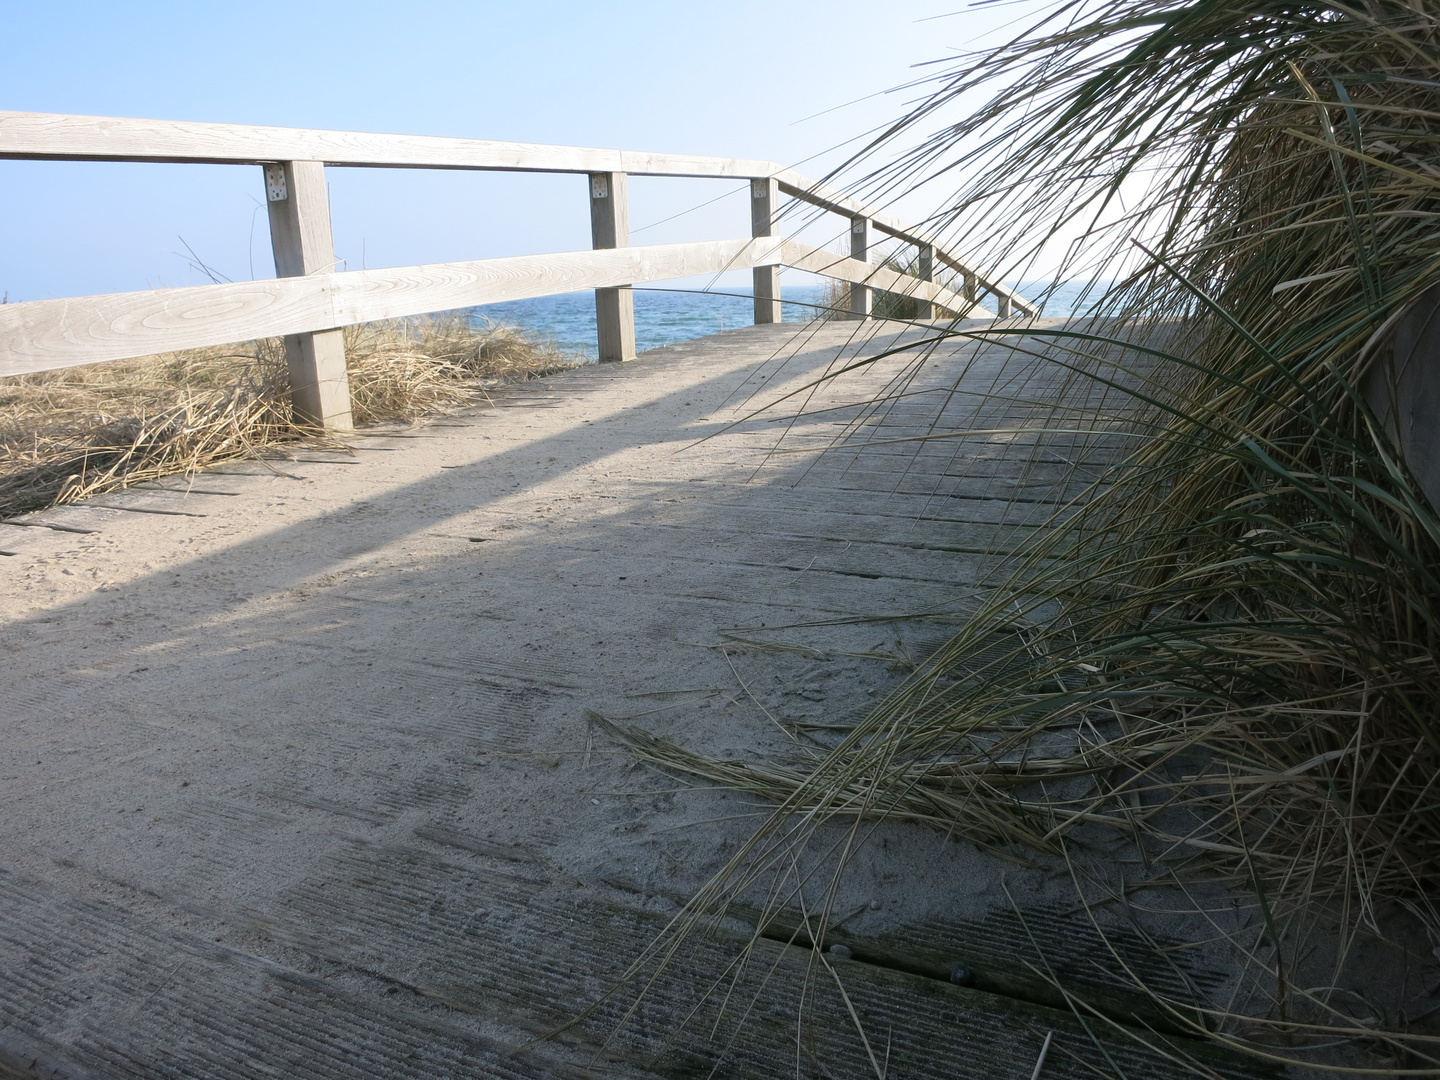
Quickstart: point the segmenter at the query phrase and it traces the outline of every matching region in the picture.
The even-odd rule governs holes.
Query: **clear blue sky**
[[[898,115],[907,95],[872,96],[916,77],[912,65],[972,47],[982,35],[1014,17],[1016,11],[910,0],[727,0],[723,3],[441,2],[145,3],[0,0],[6,47],[0,71],[0,109],[415,133],[775,159],[817,176],[841,159],[835,147]],[[188,265],[181,237],[202,260],[232,279],[273,276],[258,167],[0,161],[0,289],[14,301],[204,282]],[[350,268],[468,259],[589,247],[582,177],[374,170],[329,170],[337,252]],[[632,180],[634,243],[652,243],[746,235],[749,210],[734,184],[705,181]],[[647,230],[641,227],[733,191],[710,206]],[[930,207],[900,207],[918,217]]]

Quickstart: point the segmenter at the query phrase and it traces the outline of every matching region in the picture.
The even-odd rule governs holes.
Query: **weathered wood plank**
[[[878,230],[914,244],[933,244],[936,239],[892,215],[771,161],[442,137],[8,111],[0,110],[0,159],[71,160],[261,164],[291,160],[315,160],[331,166],[588,173],[620,172],[637,175],[775,180],[781,192],[844,216],[866,216]],[[1009,296],[1016,310],[1032,312],[1034,306],[1007,288],[976,276],[994,294]],[[958,271],[974,274],[974,269],[952,254],[938,248],[937,258]]]
[[[861,216],[867,218],[875,229],[911,244],[935,246],[935,259],[958,272],[973,278],[988,291],[998,296],[1008,297],[1016,310],[1030,314],[1039,314],[1039,309],[1014,291],[999,283],[983,277],[972,266],[936,244],[936,236],[918,229],[883,211],[872,208],[862,201],[819,184],[790,169],[783,169],[774,174],[781,192],[827,210],[850,218]]]
[[[307,276],[0,305],[0,376],[72,366],[270,336],[279,336],[475,305],[749,267],[761,260],[775,261],[781,241],[748,239],[564,253]]]
[[[756,266],[752,273],[752,289],[755,324],[780,323],[782,319],[779,266]],[[768,237],[774,235],[775,214],[778,208],[779,194],[778,182],[771,178],[758,178],[751,181],[751,209],[752,237]]]
[[[441,137],[157,120],[0,111],[0,158],[219,163],[260,163],[289,160],[317,160],[333,166],[351,166],[591,173],[608,172],[743,179],[776,171],[776,163],[755,160]]]
[[[294,1074],[391,1080],[465,1074],[520,1080],[720,1075],[779,1080],[794,1076],[798,1030],[810,1076],[872,1073],[850,1010],[881,1036],[893,1075],[919,1080],[1029,1076],[1047,1031],[1056,1033],[1045,1080],[1087,1080],[1101,1070],[1154,1080],[1187,1075],[1103,1019],[1090,1026],[1017,996],[1048,988],[1002,976],[1040,964],[1089,1005],[1110,972],[1161,971],[1159,989],[1180,999],[1209,974],[1198,948],[1131,951],[1123,934],[1208,923],[1198,919],[1043,908],[1042,873],[1019,880],[1007,905],[992,887],[1013,865],[912,829],[893,830],[855,864],[885,903],[835,921],[849,958],[826,954],[846,990],[815,988],[814,955],[732,922],[687,940],[626,1029],[617,1031],[620,997],[564,1038],[509,1052],[581,1013],[670,922],[657,898],[688,899],[752,830],[704,790],[671,798],[674,781],[636,773],[600,739],[591,760],[578,707],[631,718],[703,753],[778,753],[783,737],[761,710],[824,739],[902,677],[872,650],[878,639],[923,658],[947,624],[897,619],[880,638],[854,615],[936,610],[977,587],[1013,529],[955,521],[923,490],[909,450],[835,453],[822,473],[806,459],[773,456],[778,429],[759,420],[715,432],[778,348],[792,355],[770,397],[813,381],[860,347],[872,356],[896,341],[836,323],[808,328],[803,349],[786,348],[790,327],[756,327],[641,358],[631,369],[589,367],[530,386],[560,408],[497,410],[377,437],[350,467],[290,464],[317,482],[287,482],[259,465],[202,519],[116,513],[103,543],[46,548],[51,577],[0,575],[10,696],[0,718],[7,751],[26,764],[0,825],[0,989],[0,1072],[85,1076]],[[1032,368],[1000,347],[944,346],[911,385],[944,394],[1023,384]],[[879,394],[912,360],[895,356],[817,389],[815,409]],[[967,445],[961,468],[1027,470],[1030,450],[1014,442]],[[933,433],[935,416],[899,406],[878,423]],[[726,650],[738,636],[814,649],[813,654]],[[114,583],[77,603],[59,568]],[[956,960],[968,964],[985,990],[950,982]],[[123,666],[129,676],[100,683],[86,673]],[[764,635],[740,629],[761,624],[808,624]],[[743,677],[758,706],[732,701]],[[733,1045],[717,1009],[742,1023]],[[595,1057],[608,1036],[620,1062]],[[132,509],[162,493],[124,495]],[[669,1038],[687,1058],[659,1057]],[[1216,1077],[1238,1072],[1203,1058]],[[942,430],[972,426],[958,413]]]
[[[586,251],[361,271],[0,305],[0,377],[258,338],[327,330],[359,323],[540,296],[778,264],[929,300],[971,317],[988,317],[990,313],[942,287],[786,239],[758,238]]]
[[[1382,344],[1378,356],[1362,383],[1362,390],[1381,424],[1402,451],[1408,466],[1431,503],[1440,504],[1440,430],[1432,421],[1440,407],[1440,372],[1434,360],[1440,353],[1440,286],[1433,286],[1420,296],[1395,324],[1388,342]]]
[[[592,173],[589,178],[592,245],[597,250],[629,247],[628,180],[624,172]],[[595,291],[598,357],[602,361],[622,362],[634,359],[636,354],[633,297],[630,282],[620,286],[600,288]]]
[[[934,280],[935,248],[933,244],[923,244],[918,246],[916,267],[918,276],[921,280],[929,282]],[[916,318],[922,320],[935,318],[935,307],[932,302],[917,298]]]
[[[783,241],[780,262],[785,266],[847,281],[864,283],[873,288],[930,301],[955,312],[962,317],[977,318],[992,318],[993,313],[977,303],[932,282],[927,282],[877,266],[873,266],[823,249],[814,248],[789,239]]]
[[[858,215],[851,220],[850,235],[850,255],[853,260],[868,265],[872,236],[872,228],[870,219]],[[848,291],[848,317],[854,319],[866,319],[872,314],[872,293],[867,285],[857,281],[852,281]]]
[[[292,161],[265,166],[267,202],[276,272],[279,277],[301,277],[334,272],[335,263],[329,205],[323,164],[311,161]],[[285,336],[285,347],[294,413],[299,422],[323,429],[347,431],[354,429],[342,330],[335,329]]]
[[[770,161],[428,136],[9,111],[0,111],[0,158],[212,163],[262,163],[289,160],[317,160],[333,166],[401,167],[590,173],[621,172],[632,174],[724,178],[775,177],[790,194],[849,215],[865,208],[858,200],[826,188],[795,171]],[[877,211],[871,211],[880,228],[910,231],[899,219]]]
[[[860,201],[820,185],[801,174],[771,161],[442,137],[147,119],[0,111],[0,158],[254,164],[290,160],[316,160],[332,166],[400,167],[589,173],[624,172],[628,174],[722,178],[774,177],[787,193],[843,214],[869,211],[880,228],[911,237],[911,229],[894,216],[866,208]]]

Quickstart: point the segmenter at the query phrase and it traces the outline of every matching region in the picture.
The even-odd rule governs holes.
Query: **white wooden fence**
[[[870,315],[874,290],[913,296],[926,318],[938,307],[960,314],[993,314],[978,305],[982,294],[995,297],[995,314],[1034,313],[1034,305],[965,264],[905,223],[772,162],[460,139],[0,111],[0,158],[244,164],[262,166],[277,279],[17,303],[0,306],[0,377],[271,336],[284,336],[297,415],[313,425],[341,430],[352,426],[341,327],[359,323],[587,289],[596,293],[600,360],[627,360],[635,355],[632,284],[745,268],[753,269],[755,322],[780,321],[779,269],[791,267],[849,282],[848,314],[859,319]],[[336,272],[324,168],[386,167],[588,174],[593,250],[361,271]],[[627,177],[631,175],[749,179],[751,187],[752,236],[740,239],[647,246],[629,244]],[[851,219],[849,257],[774,234],[781,196],[789,196]],[[919,278],[868,263],[875,231],[916,247]],[[951,268],[963,284],[958,294],[933,282],[936,264]]]

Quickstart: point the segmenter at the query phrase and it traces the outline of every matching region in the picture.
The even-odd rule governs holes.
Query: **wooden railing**
[[[849,282],[848,313],[858,319],[870,315],[874,290],[914,297],[922,319],[939,307],[958,314],[993,314],[978,305],[983,294],[995,297],[995,314],[1035,313],[1034,305],[952,256],[915,228],[773,162],[445,138],[29,113],[0,112],[0,158],[245,164],[262,166],[277,279],[17,303],[0,306],[0,377],[271,336],[284,336],[296,411],[301,420],[319,427],[349,429],[351,416],[341,328],[353,324],[587,289],[595,289],[600,360],[627,360],[635,355],[632,284],[752,268],[756,323],[779,322],[779,269],[790,267]],[[324,171],[326,167],[377,167],[575,173],[589,177],[593,250],[587,251],[337,273]],[[666,245],[630,246],[626,179],[630,175],[750,179],[753,233],[750,238]],[[774,235],[782,195],[850,218],[849,257]],[[876,231],[916,246],[919,278],[868,263]],[[959,293],[934,283],[936,264],[949,267],[962,281]]]

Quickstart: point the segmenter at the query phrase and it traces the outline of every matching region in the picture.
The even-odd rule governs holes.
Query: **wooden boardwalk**
[[[758,954],[772,977],[745,999],[740,1037],[702,1006],[682,1033],[679,1024],[747,940],[743,924],[694,943],[609,1047],[618,1003],[552,1040],[514,1052],[595,1001],[754,825],[759,807],[637,768],[592,731],[585,710],[624,719],[717,755],[789,752],[789,737],[767,718],[812,725],[854,714],[900,677],[896,662],[936,642],[999,553],[1053,512],[1074,447],[997,438],[815,455],[773,455],[786,411],[725,426],[834,364],[862,325],[872,354],[891,340],[870,322],[758,326],[513,388],[470,414],[352,439],[354,452],[298,452],[296,460],[240,463],[0,526],[0,640],[5,662],[0,737],[0,1074],[77,1077],[394,1077],[705,1076],[858,1077],[874,1073],[833,981],[813,984],[801,1023],[796,1018],[810,952],[766,940]],[[1090,1038],[1070,1012],[933,978],[952,959],[998,973],[1020,967],[1037,933],[1056,972],[1077,988],[1105,985],[1104,951],[1084,915],[1055,901],[1049,874],[1009,867],[1008,886],[1030,906],[1022,926],[999,886],[1002,865],[920,829],[883,829],[845,898],[857,911],[846,932],[905,963],[833,962],[891,1077],[1029,1077],[1047,1032],[1055,1033],[1043,1076],[1180,1076],[1182,1067],[1107,1029]],[[800,449],[832,442],[907,359],[896,356],[820,394],[781,445]],[[1003,390],[1006,353],[960,345],[937,352],[911,389]],[[915,394],[855,430],[880,441],[927,429],[935,395]],[[1216,987],[1226,973],[1183,960],[1153,977]],[[1257,1075],[1243,1065],[1211,1061],[1219,1076]],[[1000,401],[985,414],[993,422],[1024,410]]]

